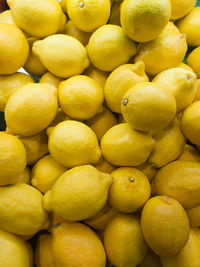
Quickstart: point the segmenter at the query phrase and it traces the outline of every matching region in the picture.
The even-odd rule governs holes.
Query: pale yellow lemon
[[[174,19],[179,19],[183,17],[189,13],[195,6],[196,2],[196,0],[170,0],[171,4],[171,19],[176,20]]]
[[[10,10],[6,10],[0,13],[0,23],[2,23],[15,24],[13,20],[11,15],[11,11]]]
[[[200,62],[199,64],[200,58],[200,46],[199,46],[193,50],[192,51],[188,56],[187,60],[187,64],[191,67],[199,79],[200,77]]]
[[[71,118],[65,114],[61,108],[58,108],[57,114],[56,116],[50,125],[47,129],[46,131],[48,135],[49,133],[50,135],[51,130],[54,128],[51,128],[57,125],[57,124],[66,120],[70,120]]]
[[[105,173],[109,173],[109,174],[117,168],[111,164],[107,161],[101,156],[101,157],[97,163],[92,165],[100,171]]]
[[[110,73],[108,72],[103,71],[98,69],[91,64],[84,72],[83,74],[88,76],[92,78],[103,88],[104,88],[106,81]]]
[[[182,68],[188,71],[193,71],[191,67],[185,63],[182,62],[179,66],[179,68]]]
[[[17,182],[19,183],[23,183],[30,184],[31,176],[31,169],[30,171],[29,167],[26,167],[19,177]]]
[[[197,79],[196,82],[196,92],[195,96],[193,100],[193,102],[195,102],[199,100],[200,100],[200,79]]]
[[[58,88],[59,85],[62,80],[63,82],[63,79],[56,76],[49,72],[47,72],[43,75],[41,76],[43,77],[41,77],[39,82],[42,83],[47,83],[53,85]]]
[[[143,172],[149,180],[151,182],[154,178],[158,170],[158,168],[154,167],[153,166],[149,164],[148,159],[146,162],[141,165],[137,166],[136,168]]]

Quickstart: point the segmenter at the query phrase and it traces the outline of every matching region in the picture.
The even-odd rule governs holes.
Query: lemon
[[[81,74],[85,68],[89,67],[89,62],[86,49],[84,47],[78,40],[70,36],[62,34],[55,34],[57,35],[52,35],[42,40],[35,42],[33,46],[33,53],[38,56],[44,66],[53,74],[59,77],[63,78],[67,78],[74,75]]]
[[[29,164],[33,164],[38,161],[41,157],[48,153],[48,138],[44,131],[40,133],[33,136],[28,137],[18,136],[18,137],[23,144],[25,148],[26,152],[27,162]]]
[[[152,137],[154,138],[155,142],[155,144],[150,156],[149,156],[148,160],[152,166],[159,168],[176,159],[180,156],[184,148],[185,142],[186,144],[186,139],[183,134],[180,127],[180,122],[176,120],[175,120],[163,129],[159,130],[154,133],[152,133]]]
[[[184,69],[188,71],[192,71],[193,73],[193,70],[190,66],[185,63],[182,62],[179,66],[179,68],[180,68]]]
[[[104,245],[108,258],[112,264],[119,267],[130,266],[135,266],[142,261],[147,251],[147,246],[141,231],[140,222],[139,218],[133,215],[120,214],[113,219],[107,226],[104,233]]]
[[[5,230],[15,234],[22,235],[30,235],[34,234],[40,230],[45,229],[48,225],[47,214],[43,208],[42,201],[42,194],[38,190],[31,186],[23,183],[17,183],[17,184],[9,186],[0,187],[0,227]]]
[[[56,266],[63,267],[65,266],[72,267],[76,266],[81,267],[104,267],[106,263],[106,256],[104,248],[101,242],[95,233],[88,227],[80,223],[70,223],[64,222],[54,228],[53,233],[53,242],[52,242],[55,259]]]
[[[97,230],[104,230],[109,222],[119,213],[117,210],[111,207],[110,207],[108,203],[106,203],[106,204],[100,212],[84,221],[84,223],[85,223],[91,227]]]
[[[47,134],[49,133],[50,135],[51,130],[54,128],[51,128],[55,126],[59,123],[67,120],[70,120],[71,118],[65,114],[61,108],[58,108],[57,114],[56,116],[50,125],[51,126],[47,128]]]
[[[113,181],[113,177],[108,174],[102,173],[97,170],[97,169],[90,165],[85,165],[81,166],[75,167],[61,175],[50,191],[47,192],[44,197],[44,205],[45,209],[49,211],[53,211],[55,215],[69,221],[76,221],[86,219],[98,213],[104,206],[107,200],[109,188]]]
[[[196,82],[196,92],[195,96],[193,100],[193,102],[195,102],[199,100],[200,100],[200,79],[197,79]]]
[[[97,138],[95,134],[89,127],[82,123],[77,121],[68,120],[60,123],[56,126],[50,134],[49,139],[49,150],[52,157],[61,164],[65,166],[70,168],[78,165],[91,164],[98,162],[101,155],[101,152],[99,147]]]
[[[36,266],[39,267],[55,267],[52,245],[52,234],[43,234],[38,237],[36,247],[35,258]]]
[[[66,0],[67,5],[67,9],[69,17],[77,28],[83,31],[88,32],[93,32],[94,30],[107,23],[108,20],[110,15],[110,0],[95,0],[97,1],[89,0]]]
[[[109,20],[109,24],[112,24],[121,26],[120,19],[120,13],[121,3],[124,1],[119,0],[121,1],[114,1],[112,5],[111,12]]]
[[[200,66],[199,62],[200,58],[200,46],[198,47],[193,50],[192,51],[188,56],[187,60],[187,64],[191,67],[199,79],[200,77]]]
[[[4,111],[6,104],[11,95],[18,89],[28,83],[34,83],[34,81],[32,77],[28,75],[23,73],[18,72],[10,75],[1,75],[0,78],[0,111]]]
[[[137,166],[137,170],[138,169],[144,173],[149,180],[151,182],[154,178],[158,170],[157,168],[152,166],[152,164],[151,166],[147,160],[146,162],[141,165]]]
[[[186,35],[180,33],[176,27],[170,22],[159,36],[155,39],[149,42],[139,44],[137,50],[137,54],[135,58],[136,63],[139,59],[143,61],[145,65],[147,74],[150,76],[155,76],[161,72],[169,68],[178,67],[183,60],[187,49]]]
[[[179,12],[183,12],[184,5],[188,5],[190,9],[191,12],[186,12],[190,14],[188,14],[183,18],[179,20],[178,19],[177,25],[180,30],[182,33],[186,33],[188,46],[189,45],[192,46],[199,46],[200,44],[200,39],[199,35],[200,27],[200,18],[199,20],[200,12],[200,7],[197,7],[193,8],[195,5],[196,1],[194,0],[188,0],[186,1],[181,1],[181,8],[179,8]],[[173,0],[176,1],[178,0]]]
[[[11,15],[11,11],[10,10],[6,10],[0,13],[0,23],[2,23],[15,24],[13,20]]]
[[[174,199],[167,196],[157,196],[148,200],[143,209],[141,217],[141,224],[143,235],[149,246],[155,253],[161,256],[171,256],[175,255],[183,248],[187,241],[189,236],[189,231],[190,227],[188,218],[186,213],[182,206]]]
[[[115,125],[117,124],[117,120],[115,116],[109,109],[103,108],[103,111],[97,114],[93,117],[85,122],[95,133],[96,134],[99,141],[101,141],[102,138],[107,131]]]
[[[0,171],[1,169],[0,176],[0,186],[17,183],[18,180],[20,175],[21,175],[25,168],[26,164],[26,153],[23,145],[16,137],[11,135],[4,132],[0,132]]]
[[[127,167],[122,167],[112,171],[111,175],[114,179],[113,183],[110,188],[109,195],[109,201],[110,205],[119,211],[125,213],[131,213],[135,212],[141,208],[150,197],[151,193],[151,187],[148,179],[142,172],[135,168]]]
[[[118,67],[110,74],[105,84],[104,91],[106,103],[110,109],[114,112],[121,113],[121,100],[122,102],[123,97],[128,90],[135,85],[142,82],[148,82],[149,79],[145,73],[145,66],[143,62],[141,61],[136,62],[138,63],[132,64],[125,64]]]
[[[32,53],[32,47],[35,41],[39,40],[38,39],[34,37],[27,39],[29,44],[29,55],[25,65],[24,64],[24,69],[29,73],[32,75],[36,76],[40,76],[44,74],[47,70],[46,69],[42,64],[38,57]]]
[[[62,11],[60,4],[55,0],[45,0],[41,1],[39,0],[33,1],[29,0],[25,1],[15,0],[7,0],[11,11],[12,17],[16,25],[24,31],[28,33],[32,36],[39,37],[44,37],[58,32],[61,26],[66,19],[65,15]]]
[[[38,189],[43,193],[44,193],[51,189],[53,185],[57,180],[67,169],[54,160],[49,154],[38,161],[34,166],[32,170],[31,176],[32,180],[31,179],[31,184]]]
[[[139,267],[163,267],[160,260],[160,257],[153,252],[152,250],[148,249],[148,251],[145,257],[142,261],[138,266]]]
[[[183,17],[187,15],[195,6],[196,4],[196,0],[170,0],[171,4],[171,19],[176,20],[174,19],[179,19]],[[178,22],[179,24],[180,20]]]
[[[34,135],[38,133],[47,127],[52,121],[56,115],[57,109],[58,108],[57,91],[55,87],[49,84],[40,84],[28,83],[28,84],[17,90],[9,99],[6,105],[5,112],[5,116],[8,129],[11,133],[25,136],[29,136]]]
[[[140,132],[133,129],[129,124],[125,123],[120,124],[116,125],[107,131],[103,137],[101,141],[101,147],[102,153],[105,159],[110,163],[117,166],[135,166],[143,164],[147,159],[150,154],[154,144],[153,138],[147,133]]]
[[[86,46],[87,45],[91,35],[91,33],[83,31],[75,26],[73,22],[70,19],[66,24],[64,30],[63,34],[64,33],[65,34],[73,37],[80,41],[82,44],[82,45]]]
[[[96,68],[92,65],[90,65],[84,72],[83,74],[92,78],[103,88],[104,88],[106,81],[109,75],[109,72],[102,71]]]
[[[200,123],[199,125],[200,119],[200,110],[199,112],[200,105],[200,101],[196,101],[190,105],[184,110],[181,121],[182,130],[185,136],[193,143],[197,145],[200,145],[200,137],[199,139],[200,131]]]
[[[170,0],[162,0],[164,1],[154,0],[150,1],[140,0],[133,1],[129,0],[124,0],[122,4],[120,14],[121,24],[124,31],[127,36],[133,40],[140,42],[146,42],[150,41],[154,39],[161,33],[163,29],[167,24],[171,15],[171,9]]]
[[[166,165],[160,169],[157,173],[155,178],[152,182],[152,188],[153,194],[162,195],[167,195],[177,200],[181,203],[183,207],[189,209],[200,205],[200,182],[199,184],[200,176],[200,163],[192,161],[181,161],[177,160]]]
[[[83,75],[76,75],[62,82],[59,86],[59,94],[58,92],[60,106],[67,115],[74,119],[78,119],[85,120],[92,118],[94,116],[101,110],[104,98],[103,94],[103,90],[97,82],[93,79],[87,76]]]
[[[200,204],[199,206],[189,209],[186,210],[187,214],[188,215],[191,227],[200,227]]]
[[[30,267],[32,266],[32,262],[30,261],[28,247],[27,248],[27,243],[21,238],[5,231],[1,229],[0,230],[0,241],[1,245],[0,256],[0,266],[2,267],[6,266],[7,267],[14,267],[12,266],[19,267]]]
[[[41,76],[43,77],[41,77],[39,82],[42,83],[47,83],[53,85],[58,88],[59,85],[62,80],[63,82],[63,79],[56,76],[49,72],[47,72],[43,75]]]
[[[109,174],[117,168],[115,167],[108,162],[101,156],[101,159],[100,157],[99,161],[95,164],[92,165],[100,171],[105,173],[109,173]]]
[[[16,26],[11,24],[1,23],[0,32],[0,41],[1,39],[0,46],[0,74],[12,74],[14,73],[20,68],[24,65],[28,57],[29,52],[29,48],[28,43],[24,35],[21,30],[16,27]]]
[[[136,47],[135,43],[128,38],[124,33],[121,27],[116,25],[103,25],[96,30],[91,36],[87,48],[88,54],[91,61],[94,66],[99,69],[105,71],[111,71],[120,65],[127,63],[131,56],[134,56],[136,52]]]
[[[192,229],[198,237],[199,239],[200,237],[200,229],[198,228],[192,228]]]
[[[185,144],[184,149],[182,153],[178,158],[178,159],[184,161],[182,160],[189,161],[195,161],[200,162],[200,155],[198,151],[192,146],[187,144]]]
[[[199,258],[200,252],[200,240],[194,231],[191,228],[188,241],[184,247],[177,255],[170,257],[161,257],[162,266],[165,267],[196,267],[200,266],[200,256]]]
[[[150,82],[140,83],[134,86],[130,89],[127,92],[124,96],[121,103],[121,110],[124,118],[126,122],[131,124],[135,129],[143,131],[148,131],[157,130],[166,126],[172,121],[176,113],[176,102],[174,96],[169,92],[164,89],[163,86]]]
[[[66,0],[58,0],[56,1],[60,2],[60,4],[64,13],[67,13],[66,4]]]
[[[19,177],[17,182],[20,183],[24,183],[29,184],[30,182],[31,176],[31,172],[29,168],[30,167],[26,167]]]

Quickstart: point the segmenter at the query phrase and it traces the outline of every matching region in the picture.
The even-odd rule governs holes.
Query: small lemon
[[[0,78],[0,111],[4,111],[6,104],[11,95],[18,89],[28,83],[34,83],[34,81],[32,77],[28,75],[23,73],[18,72],[10,75],[1,75]]]
[[[23,183],[30,184],[31,175],[31,171],[30,171],[29,167],[26,167],[19,177],[17,182],[19,183]]]
[[[107,23],[108,20],[110,15],[110,0],[95,0],[97,1],[89,0],[66,0],[67,5],[67,9],[69,17],[77,28],[83,31],[88,32],[93,32],[94,30]]]
[[[200,163],[192,161],[183,161],[177,160],[166,165],[160,169],[157,173],[155,178],[152,182],[152,191],[154,195],[167,195],[179,201],[183,207],[188,209],[193,208],[200,205],[200,167]]]
[[[186,210],[190,223],[191,227],[200,227],[200,204],[199,206],[189,209]]]
[[[133,215],[120,214],[113,219],[107,226],[104,233],[104,245],[108,258],[113,265],[118,267],[131,266],[135,266],[141,262],[145,255],[147,251],[147,245],[142,234],[139,218]]]
[[[121,1],[114,1],[112,5],[111,12],[109,20],[109,24],[112,24],[121,26],[120,19],[120,15],[121,3],[124,1],[119,0]]]
[[[38,56],[44,66],[53,74],[59,77],[63,78],[67,78],[74,75],[81,74],[85,68],[89,67],[89,61],[85,47],[76,39],[68,35],[60,34],[55,34],[57,35],[52,35],[40,41],[36,41],[33,46],[33,53]]]
[[[91,33],[83,31],[75,26],[73,22],[70,19],[66,24],[64,30],[63,34],[64,33],[65,34],[73,37],[80,41],[82,44],[82,45],[86,46],[87,45],[91,35]]]
[[[104,206],[107,200],[109,188],[113,181],[113,177],[108,174],[102,173],[97,170],[97,169],[90,165],[85,165],[81,166],[75,167],[61,175],[50,191],[47,192],[44,197],[44,207],[49,211],[53,211],[55,215],[69,221],[76,221],[86,219],[98,213]]]
[[[200,79],[197,79],[196,82],[196,91],[195,98],[194,96],[193,102],[199,101],[200,99]]]
[[[157,130],[166,126],[172,121],[176,113],[176,102],[174,96],[169,92],[165,90],[162,86],[152,82],[148,82],[144,83],[139,83],[134,86],[130,89],[127,92],[124,96],[121,103],[121,108],[123,116],[126,122],[130,123],[135,129],[143,131],[148,131]]]
[[[138,83],[144,82],[148,82],[149,80],[146,74],[145,73],[145,66],[143,62],[141,61],[136,62],[138,63],[132,64],[125,64],[118,67],[110,74],[105,84],[104,91],[106,103],[110,109],[114,112],[121,113],[121,102],[126,92],[132,87]]]
[[[148,1],[144,0],[138,0],[134,1],[130,0],[124,0],[121,7],[120,16],[122,28],[127,36],[133,40],[140,42],[147,42],[152,40],[156,38],[162,31],[167,24],[169,20],[171,13],[171,9],[170,0],[165,0],[161,1],[157,0]]]
[[[188,56],[187,60],[187,64],[191,67],[199,79],[200,77],[200,62],[199,64],[200,60],[200,46],[199,46],[193,50],[192,51]]]
[[[58,123],[68,120],[72,119],[71,118],[65,114],[61,108],[58,108],[57,114],[56,116],[50,125],[47,129],[47,134],[51,134],[50,133],[52,129],[51,127],[53,127],[57,125]]]
[[[176,255],[184,246],[188,240],[190,227],[189,222],[187,215],[185,211],[178,201],[167,196],[160,196],[149,199],[142,210],[141,220],[141,224],[143,235],[149,246],[155,253],[161,256],[169,256]]]
[[[142,172],[135,168],[127,167],[122,167],[112,171],[111,175],[114,179],[113,183],[110,188],[109,193],[109,201],[110,205],[120,212],[127,213],[131,213],[135,212],[141,208],[150,197],[151,193],[151,187],[148,179]]]
[[[45,156],[37,162],[34,166],[32,170],[31,176],[32,180],[31,179],[31,184],[38,189],[43,193],[44,193],[51,189],[53,185],[57,180],[67,169],[54,160],[50,155],[46,155],[48,156]]]
[[[43,75],[41,76],[43,77],[41,77],[39,82],[42,83],[47,83],[53,85],[58,88],[59,85],[62,80],[63,82],[63,79],[56,76],[49,72],[47,72]]]
[[[182,130],[185,136],[193,143],[197,145],[200,145],[200,101],[196,101],[187,107],[184,111],[182,116],[181,123]]]
[[[47,214],[43,207],[42,202],[42,195],[38,190],[31,186],[24,183],[17,183],[17,184],[9,186],[0,187],[0,227],[5,230],[15,234],[22,235],[30,235],[34,234],[40,230],[45,229],[48,225],[48,220]]]
[[[158,170],[158,168],[154,167],[153,166],[149,164],[148,159],[146,162],[141,165],[137,166],[137,170],[138,169],[144,173],[149,180],[151,182],[154,178]]]
[[[49,139],[49,150],[52,157],[61,164],[65,166],[70,168],[78,165],[91,164],[98,162],[101,155],[101,152],[99,147],[97,138],[95,134],[89,127],[82,123],[77,121],[68,120],[60,123],[54,128],[50,134]]]
[[[104,267],[106,263],[106,256],[104,248],[101,242],[97,236],[90,228],[83,224],[79,223],[71,223],[63,222],[53,229],[53,241],[52,243],[56,266],[62,267],[66,266],[71,267]]]
[[[101,141],[102,138],[107,131],[115,125],[117,124],[117,120],[114,114],[109,110],[105,108],[103,108],[103,111],[97,114],[93,117],[85,122],[95,133],[96,134],[99,141]]]
[[[29,137],[19,136],[18,137],[23,144],[25,148],[27,160],[28,165],[29,164],[33,164],[38,161],[41,157],[48,153],[48,138],[45,132],[41,132],[41,133]]]
[[[98,28],[91,36],[88,44],[87,49],[89,57],[93,65],[97,68],[104,71],[112,71],[117,67],[122,64],[127,63],[131,56],[134,56],[136,52],[136,47],[135,43],[126,36],[123,31],[121,27],[116,25],[105,25]]]
[[[0,23],[2,23],[15,24],[13,20],[11,15],[11,11],[10,10],[6,10],[0,13]]]
[[[190,10],[192,11],[183,18],[177,21],[177,25],[179,29],[182,33],[186,33],[187,42],[189,46],[199,46],[200,44],[200,39],[199,35],[200,27],[200,17],[199,19],[200,13],[200,7],[198,7],[192,8],[195,6],[196,0],[191,0],[183,1],[181,0],[181,8],[179,8],[179,11],[183,12],[183,5],[190,5]],[[178,0],[173,0],[176,1]]]
[[[184,161],[182,160],[189,161],[195,161],[200,162],[200,156],[199,152],[195,149],[196,148],[190,145],[186,144],[185,143],[184,149],[182,153],[178,158],[178,159]]]
[[[195,96],[196,90],[196,75],[192,72],[194,71],[188,71],[181,68],[173,68],[166,70],[157,75],[153,80],[155,83],[162,86],[168,90],[174,95],[176,102],[177,109],[177,113],[178,113],[183,110],[187,106],[192,103]]]
[[[32,36],[39,37],[44,37],[58,32],[61,26],[66,19],[65,15],[62,11],[60,4],[55,0],[42,0],[44,1],[36,0],[34,2],[31,0],[24,1],[16,0],[8,0],[8,4],[9,4],[13,20],[19,28],[28,33]]]
[[[154,145],[154,141],[152,137],[147,133],[137,131],[132,128],[129,124],[125,123],[120,124],[116,125],[107,131],[103,137],[101,141],[101,146],[102,154],[107,161],[112,164],[118,166],[135,166],[143,164],[147,159]]]
[[[179,19],[183,17],[189,13],[195,6],[196,2],[196,0],[170,0],[171,4],[171,19],[176,20],[174,19]]]
[[[92,65],[90,65],[84,72],[83,74],[92,78],[103,88],[104,88],[106,81],[110,73],[108,72],[102,71],[96,68]]]
[[[17,183],[18,180],[20,175],[21,175],[25,168],[26,164],[26,153],[23,144],[19,140],[19,139],[14,136],[11,135],[4,132],[0,132],[0,182],[0,186]]]
[[[11,133],[26,136],[30,136],[38,133],[47,127],[52,121],[56,115],[57,109],[58,108],[57,91],[55,87],[49,84],[40,84],[28,83],[28,84],[17,90],[9,99],[6,105],[5,112],[5,116],[8,129]]]
[[[28,57],[29,52],[29,48],[28,43],[24,35],[21,30],[16,27],[16,26],[11,24],[1,23],[0,30],[0,41],[1,39],[0,46],[0,74],[12,74],[16,72],[19,68],[23,67]]]
[[[140,267],[163,267],[160,260],[160,257],[151,250],[149,248],[148,251],[146,255],[139,265],[137,266]]]
[[[116,167],[112,165],[101,156],[101,157],[97,163],[92,165],[100,171],[105,173],[109,173],[109,174],[115,170],[116,168]]]
[[[83,75],[76,75],[62,82],[59,86],[59,94],[58,92],[60,106],[67,115],[74,119],[78,119],[85,120],[92,118],[94,116],[101,110],[104,98],[103,90],[97,82],[93,79],[87,76]]]

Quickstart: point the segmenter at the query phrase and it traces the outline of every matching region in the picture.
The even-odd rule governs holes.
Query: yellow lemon
[[[143,61],[145,65],[147,74],[151,76],[154,76],[167,69],[175,67],[178,67],[183,60],[187,49],[186,35],[179,32],[174,25],[170,22],[159,36],[155,39],[149,42],[139,44],[137,50],[137,54],[135,58],[135,63],[139,60]]]
[[[66,0],[57,0],[60,4],[64,13],[67,13],[66,2]]]
[[[11,15],[11,11],[10,10],[6,10],[0,13],[0,23],[2,23],[15,24],[13,20]]]
[[[179,68],[181,68],[188,71],[192,71],[193,73],[193,69],[188,65],[182,62],[179,66]]]
[[[31,176],[31,172],[29,168],[27,167],[26,167],[19,177],[17,182],[20,183],[24,183],[29,184],[30,182]]]
[[[127,167],[122,167],[112,171],[111,175],[114,179],[113,183],[110,188],[109,193],[109,201],[110,205],[120,212],[127,213],[131,213],[135,212],[141,208],[150,197],[151,193],[151,187],[148,179],[142,172],[135,168]]]
[[[28,57],[29,52],[29,48],[28,43],[24,35],[21,30],[16,27],[16,26],[11,24],[1,23],[0,32],[0,41],[1,39],[0,46],[0,74],[12,74],[16,72],[19,68],[23,67]]]
[[[199,100],[200,100],[200,79],[197,79],[196,82],[196,92],[195,96],[193,100],[193,102],[195,102]]]
[[[67,10],[69,17],[77,28],[83,31],[87,32],[91,32],[103,25],[106,24],[109,18],[110,14],[110,0],[95,0],[97,1],[89,0],[66,0],[67,6]]]
[[[7,102],[10,97],[15,91],[28,83],[34,83],[34,81],[32,77],[28,75],[23,73],[18,72],[10,75],[1,75],[0,78],[0,111],[4,111],[5,107]]]
[[[148,251],[146,255],[139,265],[137,266],[140,267],[163,267],[160,260],[160,257],[151,250],[149,248]]]
[[[8,134],[4,132],[0,132],[0,182],[0,186],[17,183],[18,180],[20,175],[21,175],[25,168],[26,164],[26,153],[23,144],[19,140],[19,139],[12,135]]]
[[[180,127],[180,122],[176,120],[175,120],[166,127],[153,133],[152,134],[153,139],[154,137],[155,143],[154,147],[148,159],[151,165],[156,167],[159,168],[176,159],[180,156],[184,148],[185,142],[186,144],[186,139],[183,134]]]
[[[149,180],[151,182],[154,178],[158,170],[158,168],[156,168],[151,165],[150,165],[148,161],[147,161],[141,165],[137,166],[137,170],[138,169],[144,173]]]
[[[142,234],[139,218],[133,215],[120,214],[113,219],[107,226],[104,233],[104,245],[108,258],[113,265],[118,267],[131,266],[135,266],[141,262],[145,255],[147,251],[147,245]]]
[[[38,161],[41,157],[48,153],[48,138],[44,131],[38,134],[33,136],[28,137],[18,136],[18,137],[23,144],[25,148],[27,160],[28,165],[29,164],[33,164]]]
[[[106,81],[109,75],[109,72],[102,71],[96,68],[92,65],[90,65],[84,72],[83,74],[92,78],[103,88],[104,88]]]
[[[44,74],[47,70],[46,69],[41,62],[37,56],[33,54],[32,49],[32,45],[33,47],[34,42],[38,40],[37,38],[31,37],[33,38],[28,38],[29,48],[29,55],[25,65],[24,64],[24,69],[29,73],[32,75],[36,76],[40,76]]]
[[[105,25],[100,27],[91,35],[87,48],[88,54],[91,61],[94,66],[99,69],[105,71],[111,71],[120,65],[126,63],[130,58],[130,57],[135,55],[136,51],[136,47],[135,43],[126,36],[123,31],[121,27],[116,25]]]
[[[98,213],[104,206],[107,200],[109,188],[113,181],[112,176],[108,174],[99,172],[97,169],[90,165],[84,165],[82,166],[75,167],[61,175],[50,191],[47,192],[44,197],[44,205],[45,209],[49,211],[53,211],[55,215],[69,221],[74,221],[83,220],[88,218]]]
[[[169,256],[176,255],[184,246],[188,240],[190,227],[189,222],[187,215],[185,211],[178,201],[167,196],[160,196],[149,199],[142,210],[141,220],[141,224],[143,235],[149,246],[155,253],[161,256]]]
[[[130,38],[138,42],[147,42],[152,40],[156,38],[167,24],[171,15],[171,9],[170,0],[162,0],[164,1],[154,0],[150,1],[142,0],[130,1],[132,0],[124,0],[121,7],[121,11],[120,15],[121,23],[123,29],[126,35]]]
[[[162,266],[165,267],[196,267],[200,266],[200,256],[199,258],[200,252],[200,240],[194,231],[191,228],[189,238],[185,246],[184,247],[177,255],[169,257],[161,257]]]
[[[52,245],[52,234],[43,234],[38,237],[36,247],[35,258],[36,266],[39,267],[55,267]]]
[[[68,120],[60,123],[54,128],[50,134],[49,139],[49,150],[52,157],[61,164],[65,166],[70,168],[78,165],[91,164],[98,162],[101,155],[101,152],[99,147],[97,138],[95,134],[89,127],[82,123],[77,121]]]
[[[154,195],[167,195],[179,201],[183,206],[185,208],[189,209],[200,205],[200,182],[199,184],[200,178],[200,163],[192,161],[183,161],[177,160],[166,165],[160,169],[157,173],[155,178],[152,182],[152,191]]]
[[[53,74],[59,77],[63,78],[67,78],[74,75],[81,74],[85,68],[89,67],[89,61],[85,47],[76,39],[68,35],[60,34],[55,34],[57,35],[52,35],[40,41],[36,41],[33,46],[33,53],[38,56],[44,66]]]
[[[196,0],[170,0],[171,4],[171,19],[179,19],[183,17],[189,13],[195,6],[196,2]],[[178,22],[179,23],[180,19]]]
[[[37,0],[33,2],[32,0],[23,1],[17,0],[7,0],[11,10],[12,17],[16,25],[24,31],[28,33],[32,36],[40,37],[44,37],[58,32],[61,26],[66,19],[65,15],[62,11],[60,4],[55,0],[42,0],[44,1]]]
[[[49,84],[40,84],[28,83],[28,84],[17,90],[9,99],[6,105],[5,112],[5,116],[8,129],[11,133],[26,136],[30,136],[38,133],[47,127],[52,121],[56,115],[57,109],[58,108],[57,91],[55,87]]]
[[[184,9],[184,5],[189,5],[190,7],[190,11],[192,11],[188,14],[183,18],[177,21],[177,25],[180,30],[182,33],[186,33],[187,38],[187,42],[189,46],[199,46],[200,44],[200,39],[199,35],[200,27],[200,17],[199,19],[200,13],[200,7],[198,7],[192,8],[195,6],[196,0],[188,0],[184,1],[180,0],[179,1],[183,2],[181,3],[181,7],[177,10],[182,13]],[[173,0],[173,1],[177,1],[178,0]]]
[[[58,108],[57,114],[56,116],[50,125],[47,129],[46,131],[48,135],[49,133],[50,135],[51,130],[54,128],[51,128],[55,126],[59,123],[67,120],[70,120],[71,118],[65,114],[61,108]]]
[[[58,93],[60,106],[67,115],[74,119],[78,119],[85,120],[92,118],[94,116],[101,110],[103,102],[104,97],[103,90],[97,82],[93,79],[87,76],[83,75],[76,75],[62,82],[59,86],[59,91]]]
[[[42,83],[47,83],[53,85],[58,88],[59,85],[62,80],[63,82],[63,79],[56,76],[49,72],[47,72],[43,75],[41,76],[43,77],[41,77],[39,82]]]
[[[176,101],[177,111],[178,113],[183,110],[187,106],[192,103],[196,93],[196,75],[192,72],[194,71],[188,71],[181,68],[173,68],[166,70],[157,75],[153,80],[155,83],[162,86],[171,92],[174,96]]]
[[[0,227],[5,230],[15,234],[22,235],[30,235],[34,234],[40,230],[45,229],[48,225],[48,220],[47,214],[43,207],[42,202],[42,195],[38,190],[31,186],[24,183],[17,183],[17,184],[9,186],[0,187]]]
[[[111,12],[109,20],[109,24],[112,24],[121,26],[120,19],[120,13],[121,3],[124,1],[119,0],[121,1],[114,1],[112,5]]]
[[[104,248],[101,242],[97,236],[90,228],[83,224],[79,223],[70,223],[64,222],[55,227],[53,231],[53,241],[52,243],[56,266],[63,267],[67,266],[72,267],[76,266],[79,267],[104,267],[106,263],[106,256]]]
[[[121,103],[121,108],[123,116],[126,122],[131,124],[135,129],[143,131],[148,131],[157,130],[166,126],[172,121],[176,113],[176,102],[174,97],[171,93],[167,91],[161,86],[155,83],[149,82],[144,83],[140,83],[134,86],[130,89],[127,92],[124,96]]]
[[[200,155],[198,151],[192,146],[187,144],[185,144],[184,149],[182,153],[178,158],[178,159],[184,161],[182,160],[187,161],[195,161],[200,162]]]
[[[115,125],[117,124],[117,120],[114,114],[109,110],[105,108],[103,108],[103,111],[97,114],[93,117],[85,122],[95,133],[96,134],[99,141],[101,141],[102,138],[107,131]]]
[[[132,128],[129,124],[125,123],[120,124],[116,125],[107,131],[103,137],[101,141],[101,147],[102,153],[105,159],[110,163],[117,166],[135,166],[143,164],[146,161],[152,150],[154,145],[154,141],[152,137],[147,133],[137,131]]]
[[[31,267],[33,266],[29,256],[29,252],[27,244],[23,239],[19,237],[0,229],[0,241],[1,245],[0,256],[0,266],[2,267],[6,266],[7,267],[14,267],[12,266],[19,267]]]
[[[108,162],[101,156],[101,159],[100,157],[99,161],[95,164],[92,165],[100,171],[105,173],[109,173],[109,174],[117,168],[115,167]]]
[[[136,62],[138,63],[132,64],[125,64],[118,67],[109,75],[105,84],[104,91],[106,103],[110,109],[114,112],[121,113],[121,102],[126,92],[132,87],[138,83],[144,82],[148,82],[149,79],[145,73],[145,66],[143,62],[141,61]]]
[[[189,209],[186,210],[187,214],[189,218],[191,228],[192,227],[200,227],[200,204],[199,206]]]
[[[192,229],[198,237],[199,239],[200,237],[200,229],[198,228],[192,228]]]
[[[53,185],[57,180],[67,169],[54,160],[49,154],[38,161],[34,166],[32,170],[31,176],[32,180],[31,179],[31,184],[38,189],[43,193],[44,193],[51,189]]]
[[[200,62],[199,64],[200,58],[200,46],[198,47],[193,50],[192,51],[188,56],[187,60],[187,64],[191,67],[199,79],[200,77]]]
[[[184,110],[181,121],[182,130],[185,136],[193,143],[197,145],[200,145],[200,109],[200,101],[196,101],[190,105]]]
[[[80,41],[82,44],[82,45],[86,46],[87,45],[91,35],[92,34],[87,32],[80,30],[82,29],[77,28],[71,20],[69,20],[66,24],[64,30],[63,34],[64,33],[65,34],[73,37]]]

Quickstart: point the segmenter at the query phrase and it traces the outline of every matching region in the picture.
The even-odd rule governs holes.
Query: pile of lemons
[[[10,9],[0,14],[0,111],[5,113],[6,130],[0,132],[0,267],[52,267],[200,267],[200,84],[200,7],[195,7],[196,0],[61,0],[7,0]],[[187,52],[189,53],[186,63],[182,63]],[[23,67],[27,74],[17,71]],[[35,82],[34,76],[38,77],[39,82]]]

